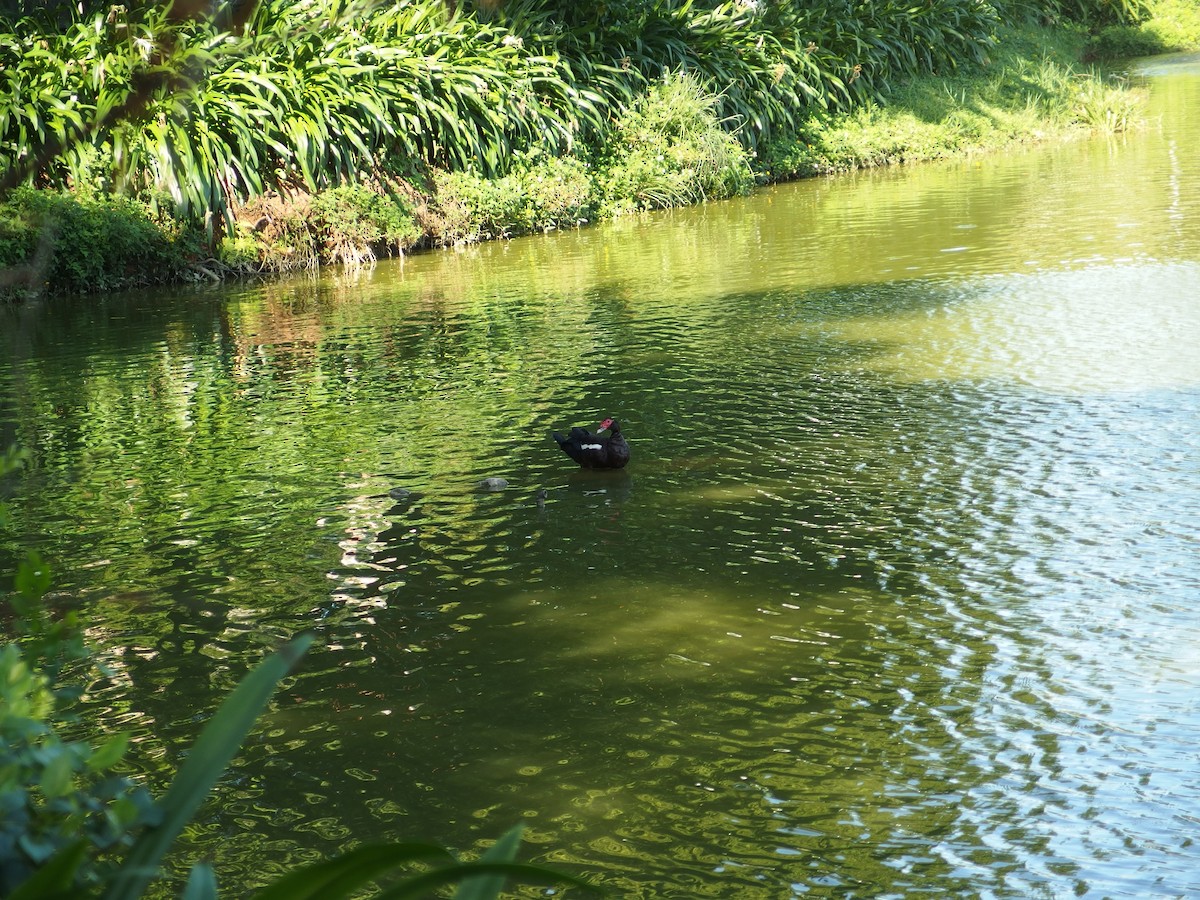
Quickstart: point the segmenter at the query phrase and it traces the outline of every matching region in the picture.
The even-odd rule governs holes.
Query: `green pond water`
[[[208,290],[41,302],[0,313],[0,438],[33,451],[29,477],[10,486],[14,520],[0,547],[6,566],[19,546],[37,546],[54,564],[56,606],[80,609],[110,675],[93,683],[88,702],[105,727],[134,734],[136,766],[161,784],[228,689],[270,648],[306,629],[319,638],[182,844],[185,858],[210,857],[231,897],[294,864],[369,840],[429,838],[470,854],[519,821],[526,825],[526,858],[592,877],[623,898],[1200,896],[1200,60],[1155,63],[1151,120],[1143,131],[996,156],[777,187],[746,199],[570,233],[380,263],[374,270]],[[621,418],[634,458],[623,473],[581,473],[548,435],[608,415]],[[503,491],[477,490],[486,477],[508,479]]]

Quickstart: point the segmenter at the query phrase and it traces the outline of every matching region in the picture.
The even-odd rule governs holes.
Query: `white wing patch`
[[[603,448],[603,444],[581,444],[581,449],[586,450],[599,450]]]

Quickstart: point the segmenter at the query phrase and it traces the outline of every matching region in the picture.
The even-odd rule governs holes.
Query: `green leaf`
[[[101,745],[94,750],[87,762],[87,768],[94,772],[101,772],[110,768],[122,759],[127,749],[130,738],[129,733],[121,733],[112,736]]]
[[[218,900],[218,894],[216,877],[211,865],[205,862],[194,864],[191,870],[181,900]]]
[[[410,878],[379,893],[373,900],[406,900],[413,897],[423,897],[436,888],[469,880],[486,881],[490,883],[491,879],[480,879],[479,876],[499,876],[501,881],[511,878],[527,884],[563,884],[598,891],[602,889],[580,878],[534,865],[506,862],[485,862],[481,861],[451,865]],[[500,895],[498,890],[492,893],[475,893],[468,895],[478,900],[493,900]],[[454,900],[462,900],[457,893]]]
[[[50,570],[41,556],[37,551],[29,551],[26,556],[18,563],[14,586],[16,590],[24,599],[31,600],[41,598],[49,589],[51,582]]]
[[[454,900],[478,900],[498,896],[505,882],[505,878],[500,875],[466,878],[455,893]],[[481,862],[494,863],[515,863],[520,846],[523,826],[518,824],[501,836],[481,857]]]
[[[73,767],[70,750],[65,747],[59,747],[44,768],[38,785],[46,798],[53,800],[68,795],[74,788]]]
[[[358,889],[401,865],[415,861],[453,862],[453,857],[444,849],[434,845],[417,843],[394,843],[359,847],[331,859],[289,872],[253,896],[252,900],[330,900],[353,896]]]
[[[76,874],[86,857],[88,844],[87,840],[82,839],[62,848],[8,896],[8,900],[70,900],[79,896],[79,892],[74,888]]]
[[[273,693],[279,680],[286,675],[312,643],[312,635],[304,635],[292,640],[245,677],[223,703],[197,739],[171,785],[157,805],[164,816],[161,824],[143,833],[114,877],[105,895],[106,900],[138,900],[157,872],[161,859],[178,834],[191,819],[238,750]]]

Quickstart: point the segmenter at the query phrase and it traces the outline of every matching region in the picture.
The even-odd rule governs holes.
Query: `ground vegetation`
[[[728,197],[768,182],[869,166],[936,158],[1098,128],[1121,130],[1137,121],[1135,92],[1079,62],[1086,56],[1111,56],[1154,34],[1158,50],[1187,45],[1197,12],[1190,0],[936,0],[916,6],[896,0],[645,0],[617,5],[538,0],[380,3],[375,0],[244,0],[199,4],[9,3],[0,31],[0,259],[9,296],[40,290],[77,292],[147,283],[369,262],[377,256],[579,225],[618,215]],[[83,230],[95,240],[68,243],[63,236]],[[97,252],[96,259],[60,259],[67,247],[72,255]]]

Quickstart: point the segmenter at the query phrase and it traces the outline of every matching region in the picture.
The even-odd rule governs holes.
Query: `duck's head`
[[[620,425],[616,420],[610,417],[600,422],[598,431],[610,430],[613,434],[620,433]]]

